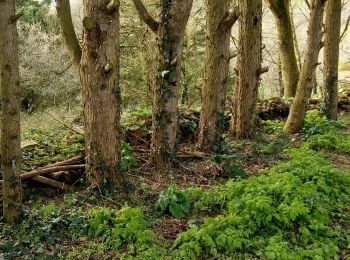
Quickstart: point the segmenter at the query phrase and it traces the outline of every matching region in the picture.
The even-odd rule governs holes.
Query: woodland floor
[[[233,173],[226,169],[224,163],[218,163],[215,154],[204,154],[195,152],[192,143],[184,143],[180,145],[180,156],[177,169],[167,172],[157,172],[147,164],[147,144],[141,142],[134,145],[124,147],[123,155],[126,159],[126,175],[129,185],[127,194],[122,195],[118,191],[102,192],[95,187],[89,187],[84,176],[72,180],[67,177],[66,181],[75,183],[75,191],[65,192],[32,182],[24,182],[24,195],[25,213],[23,223],[14,228],[1,223],[0,234],[0,259],[119,259],[117,251],[106,248],[101,239],[93,239],[80,232],[84,227],[86,218],[86,212],[96,208],[108,208],[117,210],[126,205],[141,208],[153,231],[162,236],[171,244],[175,241],[179,234],[189,229],[193,221],[200,225],[205,217],[215,216],[217,213],[204,209],[190,213],[178,219],[158,211],[155,206],[161,192],[167,190],[170,185],[175,185],[180,189],[201,187],[204,191],[225,183],[230,179],[234,179],[243,174],[245,179],[259,174],[260,170],[269,168],[289,159],[284,150],[293,147],[299,147],[306,139],[305,135],[297,135],[291,138],[276,134],[277,122],[267,126],[260,125],[259,131],[263,134],[258,134],[254,140],[238,142],[227,140],[227,148],[225,155],[237,154],[236,158],[230,159],[230,163],[236,167]],[[66,114],[62,118],[62,111],[51,111],[33,116],[25,116],[23,120],[23,141],[24,170],[29,170],[62,160],[81,153],[83,145],[68,125],[81,132],[81,125],[72,123],[78,114],[74,111]],[[324,151],[335,167],[346,172],[350,172],[350,153],[328,150]],[[349,251],[344,250],[339,256],[344,259],[350,257]],[[350,125],[345,129],[340,129],[343,134],[350,135]],[[350,113],[345,113],[340,116],[349,121]],[[345,223],[342,227],[350,230],[350,223]],[[128,251],[121,248],[119,252]]]

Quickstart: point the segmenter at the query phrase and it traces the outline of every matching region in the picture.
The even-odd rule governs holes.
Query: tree
[[[342,5],[341,0],[335,0],[333,1],[327,1],[326,5],[325,14],[325,30],[324,34],[325,38],[324,40],[325,44],[324,48],[323,71],[322,99],[323,107],[322,109],[327,118],[337,120],[338,87],[338,77],[339,55],[340,32],[341,22],[341,13]]]
[[[153,98],[152,126],[151,160],[156,168],[168,168],[172,166],[175,155],[175,147],[177,127],[179,89],[181,77],[181,67],[183,46],[185,29],[189,18],[192,6],[192,0],[161,0],[160,4],[161,8],[160,21],[156,21],[148,12],[141,0],[133,0],[136,9],[140,17],[150,28],[153,32],[157,34],[158,42],[158,65],[156,79],[153,88],[154,97]]]
[[[216,0],[218,1],[206,0],[207,16],[206,43],[205,77],[205,80],[202,93],[202,102],[197,147],[202,150],[212,150],[216,151],[220,149],[220,144],[221,134],[224,128],[224,115],[226,96],[226,90],[229,70],[230,52],[230,44],[231,28],[237,20],[239,14],[237,8],[230,12],[230,2],[226,0]]]
[[[101,186],[107,182],[113,182],[120,188],[124,188],[124,179],[120,168],[121,158],[120,135],[120,101],[119,68],[120,55],[119,48],[119,1],[115,0],[110,1],[106,0],[84,0],[84,9],[83,28],[84,28],[82,48],[80,46],[73,27],[69,0],[56,0],[57,9],[62,33],[69,50],[75,66],[79,70],[82,85],[84,118],[85,124],[86,160],[86,170],[91,183],[96,183]]]
[[[325,4],[325,0],[311,0],[310,3],[310,19],[308,28],[308,32],[307,47],[305,56],[301,71],[296,94],[293,101],[287,121],[284,127],[284,131],[289,134],[294,134],[301,130],[306,111],[306,107],[308,98],[310,97],[313,85],[313,79],[312,75],[317,65],[319,53],[320,49],[322,45],[322,28],[324,8]]]
[[[12,222],[19,218],[21,214],[22,200],[22,192],[20,176],[21,170],[20,115],[20,97],[19,74],[18,49],[17,32],[17,22],[18,16],[15,12],[15,0],[5,0],[0,2],[0,86],[1,108],[2,112],[1,117],[1,169],[3,177],[3,211],[5,222]]]
[[[296,92],[299,76],[299,71],[296,53],[295,49],[295,42],[293,34],[293,24],[291,15],[290,10],[290,0],[266,0],[267,3],[274,16],[276,22],[278,34],[278,42],[280,55],[281,65],[282,78],[284,87],[284,96],[294,97]]]
[[[239,19],[239,31],[238,54],[236,69],[237,76],[232,103],[232,118],[230,130],[231,135],[237,138],[252,138],[256,115],[255,111],[257,99],[258,88],[260,80],[260,76],[265,69],[261,69],[262,55],[262,1],[260,0],[255,1],[241,0],[239,3],[240,18]]]

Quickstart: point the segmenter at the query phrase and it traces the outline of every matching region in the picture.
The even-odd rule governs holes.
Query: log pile
[[[79,155],[72,158],[43,167],[35,169],[29,172],[22,172],[20,176],[22,181],[30,180],[36,182],[44,184],[59,189],[67,191],[73,189],[73,186],[69,185],[66,177],[73,175],[80,177],[84,171],[85,167],[84,160],[84,155]],[[0,185],[2,182],[0,180]]]

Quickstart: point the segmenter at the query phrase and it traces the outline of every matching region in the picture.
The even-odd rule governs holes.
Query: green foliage
[[[34,23],[40,24],[43,28],[49,31],[54,32],[57,34],[59,33],[59,27],[57,17],[50,10],[51,0],[40,0],[42,1],[34,0],[16,0],[17,7],[18,11],[23,14],[20,18],[21,22],[33,24]]]
[[[37,144],[32,147],[27,148],[29,149],[24,149],[23,154],[24,159],[22,166],[24,170],[29,170],[35,167],[45,166],[45,165],[68,158],[69,158],[81,153],[84,149],[84,136],[80,134],[72,133],[66,133],[68,132],[60,127],[59,128],[44,130],[32,130],[24,132],[22,135],[24,139],[31,140],[35,141]]]
[[[343,209],[344,205],[350,205],[350,173],[345,173],[333,168],[331,164],[320,154],[307,149],[290,150],[291,161],[284,163],[264,172],[260,176],[238,181],[231,180],[225,186],[220,186],[206,193],[196,205],[197,208],[209,208],[220,211],[222,215],[212,218],[207,218],[201,228],[193,228],[181,234],[175,242],[175,255],[183,259],[196,259],[201,256],[227,256],[239,258],[296,259],[314,258],[327,259],[335,257],[340,248],[346,248],[349,244],[345,237],[349,235],[349,231],[343,231],[340,225],[332,223],[332,216]]]
[[[163,249],[160,246],[161,240],[152,230],[148,229],[148,224],[140,208],[135,208],[125,207],[118,211],[115,211],[108,208],[93,209],[91,213],[88,231],[89,237],[101,237],[107,246],[116,250],[120,249],[124,246],[127,246],[128,251],[128,255],[136,255],[141,258],[143,257],[147,258],[159,256],[164,253]],[[120,253],[120,257],[125,257],[126,255]]]
[[[328,134],[310,136],[307,141],[305,145],[307,147],[318,150],[319,149],[333,150],[334,151],[350,154],[350,136],[346,134],[346,136],[334,133],[326,133]]]
[[[304,132],[310,136],[311,135],[321,134],[325,134],[335,130],[336,129],[340,128],[344,128],[346,125],[344,121],[340,121],[328,120],[324,115],[323,117],[319,110],[311,110],[306,113],[306,114],[304,122]]]
[[[45,166],[45,165],[68,158],[69,158],[81,153],[84,149],[84,136],[80,134],[72,133],[67,133],[65,129],[59,128],[54,129],[42,130],[32,130],[24,132],[22,135],[24,139],[33,140],[38,144],[34,146],[24,150],[23,153],[24,160],[22,165],[25,170],[29,170],[35,167]]]
[[[127,129],[131,127],[132,126],[136,125],[140,127],[145,127],[147,120],[149,120],[151,118],[152,114],[151,110],[148,108],[141,107],[137,107],[136,109],[124,113],[122,120],[122,126]]]
[[[283,128],[285,123],[283,121],[279,121],[265,120],[267,121],[263,121],[264,131],[265,132],[269,134],[279,133],[283,133]]]
[[[137,166],[137,160],[135,156],[130,150],[130,146],[129,144],[125,142],[121,142],[122,152],[122,167],[127,171],[131,169],[132,168]]]
[[[225,171],[232,177],[236,177],[245,178],[247,177],[245,171],[243,167],[240,163],[237,163],[236,160],[241,159],[243,159],[247,157],[247,153],[234,153],[236,154],[226,155],[221,155],[217,154],[212,157],[212,161],[222,166]]]
[[[87,229],[87,219],[84,213],[79,209],[73,209],[59,208],[53,202],[45,206],[37,207],[37,209],[25,210],[22,222],[15,225],[0,225],[0,251],[4,259],[12,259],[19,256],[25,255],[30,253],[31,258],[36,259],[53,259],[60,254],[61,250],[60,245],[67,238],[73,239],[84,234]]]
[[[181,191],[177,189],[174,185],[173,185],[169,187],[167,191],[162,191],[159,196],[159,198],[156,204],[157,209],[164,213],[170,213],[173,217],[177,218],[181,218],[182,217],[190,211],[191,207],[188,191]]]

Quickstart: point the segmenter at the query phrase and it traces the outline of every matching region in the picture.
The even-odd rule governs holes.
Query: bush
[[[344,220],[345,214],[341,214],[344,205],[350,205],[350,173],[345,173],[333,168],[329,162],[320,154],[307,149],[290,150],[292,160],[266,171],[260,176],[238,181],[231,181],[208,192],[199,201],[195,207],[200,208],[204,207],[219,210],[223,214],[214,218],[207,218],[201,228],[193,228],[181,234],[175,242],[176,251],[174,255],[184,259],[195,259],[201,256],[227,256],[240,258],[294,259],[315,258],[322,259],[336,257],[339,248],[344,248],[349,245],[345,237],[349,235],[349,231],[343,231],[339,225],[332,223],[332,217],[339,214],[345,223],[350,220]]]

